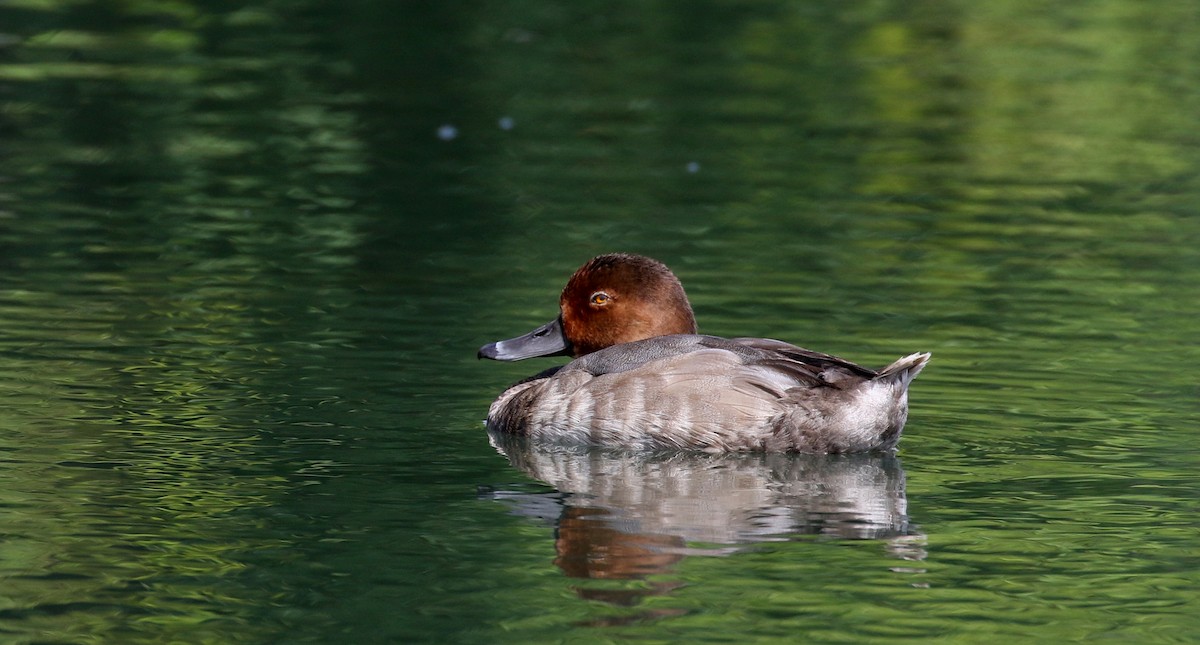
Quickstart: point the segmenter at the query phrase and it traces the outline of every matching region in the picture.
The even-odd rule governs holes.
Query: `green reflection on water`
[[[269,6],[6,4],[0,20],[0,389],[4,394],[0,503],[0,615],[16,639],[109,642],[529,641],[600,638],[967,642],[1193,638],[1196,634],[1194,497],[1197,347],[1192,340],[1200,262],[1198,149],[1200,14],[1183,2],[1059,4],[1005,3],[784,3],[598,4],[298,3],[285,14]],[[473,348],[550,318],[563,280],[586,257],[611,249],[650,253],[678,270],[706,333],[773,336],[879,366],[908,351],[933,350],[935,361],[916,383],[903,451],[908,510],[924,553],[890,551],[888,540],[817,540],[793,524],[778,540],[708,558],[727,546],[663,531],[608,564],[642,566],[640,577],[578,577],[564,535],[630,536],[563,501],[563,483],[515,468],[489,447],[479,422],[496,392],[544,364],[477,365]],[[505,493],[550,503],[542,517],[500,502]],[[663,567],[646,573],[645,547],[666,550]]]

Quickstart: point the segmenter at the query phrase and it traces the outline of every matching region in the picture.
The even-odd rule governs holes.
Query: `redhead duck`
[[[693,312],[679,279],[663,264],[651,258],[627,254],[608,254],[593,258],[573,273],[561,295],[559,317],[523,336],[486,345],[477,352],[480,358],[511,361],[540,356],[572,355],[571,363],[541,372],[506,389],[490,407],[486,424],[492,431],[543,440],[634,449],[695,449],[709,451],[776,451],[834,453],[894,450],[907,417],[907,388],[931,357],[928,353],[913,353],[878,371],[773,339],[698,336]]]

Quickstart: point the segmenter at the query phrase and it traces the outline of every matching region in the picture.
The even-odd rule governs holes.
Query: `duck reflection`
[[[841,539],[883,539],[894,556],[907,560],[923,560],[922,537],[910,525],[906,511],[905,474],[895,455],[628,453],[583,447],[535,444],[520,438],[492,433],[491,444],[517,468],[555,488],[557,492],[540,494],[516,491],[490,491],[487,496],[512,504],[517,514],[542,518],[556,525],[556,565],[570,577],[600,579],[635,579],[670,571],[673,565],[691,554],[719,555],[731,553],[745,544],[793,539],[798,535],[817,535]],[[664,588],[643,589],[641,593],[668,593],[675,585],[664,582]],[[637,601],[632,598],[595,598],[619,605]]]

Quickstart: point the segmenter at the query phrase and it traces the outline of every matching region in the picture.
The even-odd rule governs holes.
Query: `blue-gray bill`
[[[476,357],[504,361],[513,361],[536,357],[567,355],[572,355],[572,349],[563,332],[561,318],[556,319],[524,335],[506,340],[490,343],[481,347]]]

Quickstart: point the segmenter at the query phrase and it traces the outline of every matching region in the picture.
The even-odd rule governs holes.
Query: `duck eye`
[[[604,292],[597,292],[592,294],[590,301],[591,305],[602,306],[606,305],[611,301],[611,296]]]

